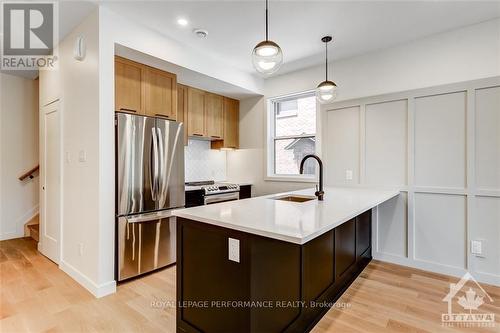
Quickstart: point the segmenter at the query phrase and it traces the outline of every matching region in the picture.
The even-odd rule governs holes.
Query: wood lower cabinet
[[[207,136],[205,120],[205,114],[204,110],[205,106],[205,91],[189,87],[188,86],[188,92],[187,123],[188,135],[198,137],[205,137]]]
[[[208,137],[212,140],[219,140],[223,139],[223,100],[224,100],[222,96],[210,93],[206,93],[205,98],[205,108],[206,128],[206,132]]]
[[[239,101],[231,98],[224,97],[223,106],[223,140],[219,141],[212,141],[212,148],[215,149],[226,148],[235,149],[239,148]]]
[[[119,57],[115,57],[115,110],[118,111],[128,112],[140,114],[144,113],[143,85],[144,77],[144,71],[143,66],[132,61]]]
[[[177,84],[177,120],[183,122],[184,124],[184,145],[187,146],[188,144],[188,138],[187,119],[187,115],[188,95],[187,91],[188,87],[186,86],[181,84]]]
[[[176,75],[171,73],[148,67],[145,67],[144,74],[145,110],[145,114],[149,116],[156,116],[174,120],[177,119],[177,88]]]

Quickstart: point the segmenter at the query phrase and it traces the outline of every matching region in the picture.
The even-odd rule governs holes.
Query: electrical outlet
[[[78,246],[79,256],[83,256],[84,250],[84,244],[82,243],[78,243]]]
[[[66,153],[66,161],[68,164],[71,163],[72,157],[71,159],[71,154],[68,150]]]
[[[483,255],[482,246],[482,241],[478,240],[471,240],[471,253],[477,256],[481,256]]]
[[[229,260],[240,263],[240,242],[238,239],[228,238],[228,256]]]
[[[347,181],[353,180],[353,171],[351,170],[346,170],[346,174],[345,176]]]

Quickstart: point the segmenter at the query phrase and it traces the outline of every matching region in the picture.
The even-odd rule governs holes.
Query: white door
[[[62,144],[61,137],[61,114],[59,100],[43,107],[41,111],[42,120],[41,137],[41,153],[42,157],[41,166],[41,204],[40,237],[40,251],[46,256],[54,262],[59,263],[60,253],[60,237],[62,197],[61,196],[61,170],[61,148]]]

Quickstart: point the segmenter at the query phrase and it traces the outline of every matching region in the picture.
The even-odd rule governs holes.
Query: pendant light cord
[[[328,42],[325,42],[325,81],[328,81],[328,50],[327,48]]]
[[[268,0],[266,0],[266,24],[265,22],[266,28],[266,41],[268,41]]]

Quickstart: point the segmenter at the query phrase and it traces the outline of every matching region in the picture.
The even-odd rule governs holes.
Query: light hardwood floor
[[[175,300],[175,266],[120,285],[117,293],[100,299],[96,299],[62,271],[52,262],[37,252],[35,243],[30,237],[0,242],[0,332],[175,332],[175,309],[166,302]],[[313,329],[313,333],[342,332],[500,332],[500,287],[483,286],[496,303],[482,305],[480,309],[496,314],[496,326],[492,328],[446,328],[441,326],[441,315],[447,308],[441,299],[448,293],[449,283],[458,279],[390,264],[373,261],[356,280],[336,304],[346,303],[346,308],[332,308]]]

